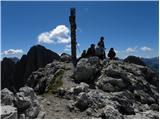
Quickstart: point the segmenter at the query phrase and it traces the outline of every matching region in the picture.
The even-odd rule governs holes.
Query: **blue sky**
[[[76,7],[77,37],[77,42],[79,43],[79,47],[80,51],[77,50],[78,55],[85,49],[89,47],[91,43],[97,44],[101,36],[104,36],[105,42],[106,52],[112,47],[114,47],[117,53],[117,57],[123,58],[129,55],[133,55],[145,57],[154,57],[159,55],[159,49],[158,16],[158,2],[154,1],[142,1],[144,2],[137,1],[129,2],[125,1],[113,2],[106,1],[98,2],[60,2],[22,2],[13,2],[2,2],[2,11],[1,15],[2,17],[1,21],[2,25],[2,42],[1,53],[2,57],[12,57],[14,56],[21,57],[22,54],[26,54],[31,46],[36,44],[40,44],[53,51],[60,53],[65,52],[70,53],[69,49],[70,45],[70,26],[68,18],[70,13],[69,9],[72,7]]]

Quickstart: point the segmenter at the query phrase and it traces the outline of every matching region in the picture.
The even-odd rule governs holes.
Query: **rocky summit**
[[[10,114],[3,112],[1,116],[3,118],[45,118],[51,119],[62,118],[75,119],[77,118],[82,119],[86,118],[95,119],[152,119],[159,119],[159,84],[158,75],[148,67],[128,62],[116,60],[110,60],[112,61],[105,60],[101,61],[98,57],[92,57],[88,58],[83,58],[78,61],[76,69],[70,61],[63,59],[63,61],[54,61],[48,64],[44,67],[40,68],[36,71],[32,72],[27,79],[25,87],[20,88],[18,93],[14,94],[7,89],[3,89],[1,92],[2,99],[1,102],[3,106],[3,110],[6,111],[5,109],[10,109]]]

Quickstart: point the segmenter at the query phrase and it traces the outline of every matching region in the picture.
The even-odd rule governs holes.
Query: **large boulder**
[[[80,60],[77,64],[77,66],[75,70],[74,76],[76,81],[79,82],[85,82],[89,84],[94,83],[94,81],[97,77],[99,74],[100,70],[100,66],[98,57],[92,57],[90,58],[84,58],[80,59]]]
[[[17,92],[15,96],[16,98],[16,103],[15,103],[17,107],[19,110],[19,111],[23,111],[29,108],[37,98],[36,99],[36,94],[35,94],[33,89],[27,86],[20,88],[18,94]],[[37,106],[39,106],[38,103]]]
[[[140,103],[147,104],[145,103],[150,104],[156,103],[156,100],[150,95],[146,92],[142,90],[134,90],[134,94],[136,98],[136,100],[142,102]]]
[[[110,98],[108,98],[112,101],[116,101],[117,102],[116,107],[121,114],[126,115],[130,115],[134,114],[133,115],[135,114],[134,107],[134,101],[135,103],[134,99],[134,95],[129,91],[123,91],[119,92],[110,93],[112,94]]]
[[[86,92],[82,92],[77,96],[77,100],[76,101],[75,106],[81,110],[82,111],[86,110],[86,109],[91,107],[92,108],[98,108],[96,109],[103,108],[105,105],[105,97],[102,93],[95,91],[91,91],[87,93]]]
[[[123,90],[124,87],[125,89],[126,85],[122,79],[120,78],[114,78],[103,75],[102,75],[98,78],[98,82],[97,80],[96,85],[104,91],[107,92],[113,92]]]
[[[37,98],[36,94],[35,94],[33,89],[27,86],[20,88],[19,92],[17,93],[16,94],[16,98],[17,100],[15,104],[17,106],[18,110],[20,113],[24,113],[25,117],[25,118],[32,119],[37,117],[40,111],[40,106],[38,101]]]
[[[101,113],[101,117],[104,119],[123,119],[123,117],[121,113],[118,113],[120,112],[113,107],[113,106],[108,105],[107,104],[105,108],[103,108],[103,112]]]
[[[89,86],[89,85],[83,82],[80,83],[80,84],[75,87],[73,87],[68,91],[71,93],[75,95],[77,95],[82,92],[88,92]]]
[[[18,115],[17,108],[13,107],[14,106],[7,105],[3,106],[2,104],[1,109],[1,114],[0,112],[1,119],[18,119]]]
[[[17,107],[19,111],[23,111],[30,107],[31,103],[31,100],[27,97],[25,96],[23,92],[19,92],[17,93],[16,94],[16,99],[17,99],[16,103],[16,107]]]
[[[71,55],[70,55],[66,53],[62,53],[60,57],[62,62],[70,62],[72,59]]]
[[[6,88],[2,90],[1,91],[1,104],[3,105],[7,105],[14,106],[15,97],[13,93],[14,92],[12,92]]]
[[[29,76],[27,81],[26,84],[28,86],[32,87],[36,93],[41,94],[45,92],[48,92],[53,84],[55,83],[56,79],[58,79],[58,77],[62,77],[64,69],[65,63],[57,61],[53,61],[53,62],[48,64],[43,68],[41,68],[34,72]],[[61,81],[56,81],[59,82]]]
[[[89,98],[86,93],[80,93],[78,97],[77,98],[77,102],[76,100],[75,106],[81,110],[82,111],[86,110],[89,106],[91,103],[90,99]]]

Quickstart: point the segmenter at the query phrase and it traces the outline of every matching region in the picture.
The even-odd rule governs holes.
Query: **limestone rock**
[[[90,84],[94,82],[95,78],[96,78],[100,71],[98,62],[99,60],[96,56],[96,60],[92,59],[94,58],[88,58],[90,59],[84,58],[80,59],[78,63],[77,64],[77,65],[74,75],[76,81],[81,82],[85,82]],[[96,63],[98,64],[93,64]]]
[[[16,103],[16,107],[20,110],[24,110],[30,107],[31,103],[31,102],[30,98],[26,97],[23,92],[20,92],[16,93],[16,99],[17,99]]]
[[[123,119],[123,116],[112,106],[107,105],[104,109],[102,115],[100,116],[104,119]]]
[[[1,118],[2,119],[18,119],[18,115],[17,110],[15,107],[8,105],[4,105],[6,106],[1,106],[1,116],[0,114]]]
[[[53,84],[54,83],[54,79],[53,79],[55,74],[61,69],[64,69],[64,64],[61,62],[55,61],[51,63],[46,65],[45,68],[43,68],[39,69],[31,74],[28,79],[26,85],[27,85],[33,88],[36,93],[41,94],[47,91],[48,91],[49,87],[49,85]]]
[[[43,112],[40,112],[37,117],[37,119],[44,119],[45,118],[45,114],[47,113]]]
[[[97,83],[96,84],[98,87],[107,92],[114,92],[118,91],[123,90],[124,87],[125,89],[126,85],[122,79],[120,78],[114,78],[103,75],[101,75],[98,79]]]
[[[75,102],[75,106],[81,110],[82,111],[86,110],[89,106],[89,105],[91,102],[88,97],[85,93],[80,93],[78,97],[78,99],[76,103]]]
[[[77,95],[82,92],[88,92],[89,86],[89,85],[83,82],[81,82],[80,85],[77,86],[73,88],[72,87],[70,91],[74,94]]]
[[[13,93],[11,91],[6,88],[2,90],[1,93],[1,104],[4,105],[9,105],[13,106],[14,105],[15,97]]]
[[[20,114],[19,117],[21,119],[25,119],[25,114]]]
[[[157,104],[151,104],[150,108],[155,111],[159,111],[159,105]]]
[[[66,62],[70,62],[72,60],[71,55],[70,55],[66,53],[62,53],[60,57],[61,59],[61,61]]]
[[[15,115],[17,119],[19,115],[19,118],[26,119],[26,118],[31,119],[37,118],[38,115],[41,110],[40,105],[37,98],[36,94],[35,94],[33,89],[27,86],[24,87],[20,88],[19,92],[16,93],[14,97],[13,93],[6,88],[2,90],[1,94],[2,96],[2,100],[1,102],[4,107],[5,104],[4,110],[8,110],[9,113],[6,113],[6,116],[8,116],[4,118],[8,118],[7,117],[11,118],[15,118]],[[16,110],[12,109],[15,108]],[[13,112],[13,116],[12,113],[10,112]],[[17,112],[18,110],[18,114]],[[3,114],[5,114],[4,112]],[[7,105],[9,106],[6,106]],[[13,106],[15,107],[12,107]],[[10,110],[11,108],[11,111]]]
[[[83,111],[90,107],[95,108],[101,108],[105,106],[105,100],[103,94],[100,93],[95,91],[91,91],[87,93],[83,92],[82,92],[78,95],[77,100],[75,104],[76,108],[77,107],[82,111]]]

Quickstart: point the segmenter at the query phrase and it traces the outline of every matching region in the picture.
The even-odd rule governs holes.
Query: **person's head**
[[[86,53],[86,50],[83,50],[83,53]]]
[[[114,48],[109,49],[112,51],[114,51]]]
[[[100,41],[104,41],[104,37],[102,36],[100,39]]]
[[[91,44],[91,48],[95,48],[95,44]]]

